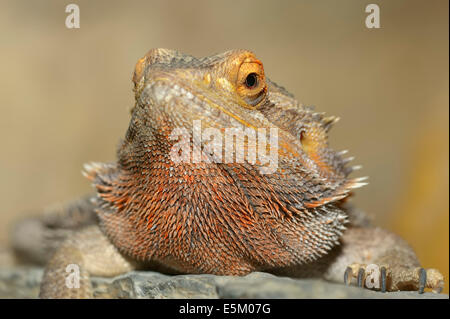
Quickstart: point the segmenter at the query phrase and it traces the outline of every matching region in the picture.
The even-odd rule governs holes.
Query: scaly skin
[[[74,234],[68,233],[66,241],[59,247],[47,266],[41,289],[41,297],[92,297],[88,275],[115,275],[137,267],[141,264],[155,263],[180,273],[208,273],[222,275],[243,275],[253,271],[268,271],[296,276],[316,276],[342,282],[345,275],[347,281],[359,274],[358,284],[364,285],[364,270],[367,264],[376,264],[386,270],[381,276],[386,290],[423,290],[425,286],[440,290],[443,284],[441,273],[434,270],[423,271],[412,249],[402,240],[389,232],[367,225],[361,215],[346,206],[345,201],[352,189],[364,185],[359,178],[348,178],[354,168],[346,166],[347,160],[328,146],[327,133],[336,118],[325,116],[299,104],[290,93],[266,78],[262,63],[250,51],[236,50],[210,57],[199,59],[170,50],[154,49],[137,62],[133,79],[136,101],[127,133],[118,150],[117,162],[109,164],[92,163],[86,166],[85,174],[93,183],[97,194],[90,199],[93,207],[85,210],[87,216],[96,215],[100,226],[89,226]],[[210,128],[222,129],[239,127],[243,129],[276,128],[278,135],[278,160],[273,171],[263,173],[265,164],[260,161],[224,162],[218,154],[202,150],[198,139],[187,140],[193,154],[200,154],[201,161],[175,162],[171,151],[180,146],[181,137],[173,139],[173,132],[181,128],[190,133],[196,130],[192,124],[200,121],[202,130]],[[65,286],[65,268],[70,262],[80,266],[82,275],[81,289],[70,289]],[[242,142],[245,150],[252,152],[251,144],[239,134],[233,146]],[[225,143],[218,148],[226,157]],[[84,206],[86,200],[74,205]]]

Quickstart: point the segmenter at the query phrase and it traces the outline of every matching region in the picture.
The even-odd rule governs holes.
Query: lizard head
[[[245,267],[228,271],[235,274],[245,272],[249,263],[270,266],[290,265],[319,257],[337,243],[347,217],[339,203],[348,196],[351,189],[362,185],[359,180],[347,178],[352,169],[347,167],[345,160],[328,146],[327,132],[337,118],[328,117],[300,104],[289,92],[268,79],[261,61],[251,51],[235,50],[204,58],[197,58],[168,49],[152,49],[136,65],[133,78],[136,103],[132,110],[132,117],[124,140],[118,149],[118,162],[113,165],[94,165],[89,168],[87,174],[97,189],[99,200],[99,215],[107,234],[129,253],[144,259],[150,259],[161,253],[157,258],[179,269],[197,271],[199,267],[208,272],[224,272],[225,264],[233,262],[224,256],[240,256],[248,261],[234,263]],[[231,148],[227,148],[227,129],[236,129],[231,138]],[[274,159],[275,169],[268,172],[261,169],[274,163],[263,158]],[[186,266],[186,254],[192,257],[197,266]],[[239,145],[247,156],[245,160],[238,160]],[[180,162],[174,161],[174,149],[184,159]],[[214,138],[215,131],[224,135],[225,142]],[[216,265],[211,254],[220,256]],[[196,132],[198,122],[201,126],[200,133]],[[233,154],[230,161],[226,159],[229,153]],[[258,155],[250,159],[252,151]],[[176,146],[188,146],[188,152],[182,147]]]
[[[217,102],[214,106],[224,112],[223,104],[228,105],[232,103],[248,109],[256,109],[266,101],[267,93],[267,87],[262,62],[258,60],[252,52],[244,50],[235,50],[226,52],[222,54],[200,59],[171,50],[159,49],[153,49],[136,64],[133,80],[137,97],[141,95],[143,90],[158,83],[156,91],[164,91],[165,98],[173,94],[183,95],[188,92],[197,97],[203,97],[211,106],[213,102]]]
[[[245,50],[234,50],[204,58],[196,58],[173,50],[161,49],[153,49],[137,62],[133,78],[136,101],[136,105],[133,111],[140,108],[138,117],[150,119],[152,127],[157,129],[159,133],[164,132],[160,138],[168,139],[174,127],[182,127],[192,131],[194,121],[201,121],[202,128],[211,127],[221,129],[235,127],[255,129],[273,127],[279,130],[279,141],[278,150],[281,157],[293,159],[299,162],[303,168],[333,184],[334,190],[327,193],[336,193],[328,199],[343,197],[352,188],[363,185],[358,179],[346,184],[347,177],[353,169],[345,165],[350,160],[341,158],[342,153],[335,152],[328,145],[328,131],[339,118],[332,116],[327,117],[322,113],[315,113],[312,108],[301,105],[287,90],[268,79],[265,74],[263,64],[252,52]],[[288,170],[292,167],[284,167],[280,162],[280,169]]]

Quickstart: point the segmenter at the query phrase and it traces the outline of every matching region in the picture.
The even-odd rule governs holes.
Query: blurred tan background
[[[341,120],[331,133],[331,145],[338,150],[347,149],[356,157],[355,164],[363,164],[361,175],[370,175],[370,185],[356,192],[354,203],[371,214],[378,224],[398,233],[409,241],[416,250],[425,267],[436,267],[445,274],[448,293],[449,244],[449,144],[448,1],[375,0],[359,1],[160,1],[0,1],[0,135],[1,145],[0,170],[0,245],[7,245],[8,231],[16,219],[37,212],[48,204],[69,200],[90,191],[90,185],[80,174],[82,164],[89,161],[109,161],[114,159],[117,141],[124,136],[129,120],[128,108],[133,105],[131,77],[135,62],[152,47],[167,47],[199,56],[204,56],[234,48],[252,49],[264,63],[267,76],[293,92],[299,100],[329,114],[341,116]],[[79,4],[81,13],[81,29],[70,30],[65,27],[65,6],[71,2]],[[381,29],[366,29],[365,5],[376,2],[381,8]]]

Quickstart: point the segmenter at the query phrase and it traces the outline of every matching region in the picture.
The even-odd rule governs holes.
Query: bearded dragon
[[[235,50],[204,58],[197,58],[169,49],[153,49],[137,62],[133,77],[135,100],[128,129],[117,151],[117,161],[110,163],[90,163],[85,166],[84,174],[91,182],[96,192],[92,195],[51,211],[44,216],[18,224],[14,236],[14,246],[19,256],[46,264],[40,292],[41,298],[93,298],[90,276],[114,276],[136,269],[154,269],[171,273],[211,274],[241,276],[257,270],[295,277],[317,277],[349,284],[354,280],[358,286],[384,291],[415,290],[422,292],[427,287],[439,292],[443,287],[443,276],[436,270],[422,268],[412,248],[395,234],[371,225],[363,213],[351,207],[346,201],[354,189],[364,185],[363,178],[351,178],[350,174],[359,167],[349,165],[342,152],[336,152],[328,146],[327,133],[338,118],[314,112],[313,108],[302,105],[289,92],[266,77],[262,63],[251,51]],[[80,288],[71,288],[66,285],[67,265],[76,265],[80,271]],[[368,285],[366,279],[371,276],[374,264],[379,287]]]

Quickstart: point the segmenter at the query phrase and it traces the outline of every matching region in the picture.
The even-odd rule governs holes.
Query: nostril
[[[303,145],[303,143],[305,139],[305,132],[303,129],[300,133],[300,141]]]

